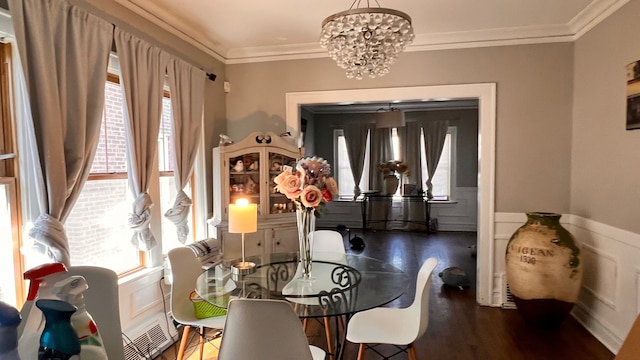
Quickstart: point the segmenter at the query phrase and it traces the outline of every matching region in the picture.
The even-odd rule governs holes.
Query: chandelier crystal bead
[[[411,19],[406,13],[392,9],[367,7],[352,9],[334,14],[326,18],[322,23],[322,28],[320,36],[320,45],[328,50],[328,54],[340,67],[344,69],[348,78],[362,79],[365,75],[373,78],[383,76],[389,72],[389,66],[397,61],[397,56],[413,41],[414,33],[411,24]]]

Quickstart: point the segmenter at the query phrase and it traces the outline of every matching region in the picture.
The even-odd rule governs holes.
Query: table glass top
[[[383,305],[401,296],[409,284],[408,275],[392,265],[369,257],[336,253],[315,252],[310,279],[302,278],[298,260],[298,252],[268,254],[258,257],[247,257],[246,260],[256,264],[256,272],[242,276],[232,275],[231,265],[238,261],[224,262],[200,275],[197,282],[196,291],[202,298],[216,305],[225,307],[229,300],[237,297],[283,299],[291,302],[299,317],[314,317],[347,314],[365,310]]]

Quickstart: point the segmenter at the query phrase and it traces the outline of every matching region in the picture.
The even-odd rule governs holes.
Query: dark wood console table
[[[369,224],[376,222],[382,222],[386,224],[388,222],[394,222],[417,223],[424,225],[427,233],[430,233],[430,202],[425,195],[401,195],[403,196],[386,195],[375,192],[363,192],[360,197],[363,229],[363,234],[366,233]],[[404,203],[423,203],[424,207],[424,220],[399,220],[384,218],[386,219],[370,219],[370,215],[368,209],[370,204],[378,202],[385,202],[390,204],[391,206],[394,200]]]

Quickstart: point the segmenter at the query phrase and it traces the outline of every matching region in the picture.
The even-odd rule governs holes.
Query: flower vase
[[[316,215],[315,217],[314,209],[310,208],[304,208],[302,209],[297,209],[296,214],[299,242],[299,247],[300,261],[302,272],[302,277],[307,279],[311,278],[313,247],[313,233],[315,229]]]
[[[384,194],[388,195],[392,195],[395,194],[398,188],[399,184],[399,179],[394,175],[388,175],[383,178],[384,186]]]

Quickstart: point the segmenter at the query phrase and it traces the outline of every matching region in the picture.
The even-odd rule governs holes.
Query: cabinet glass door
[[[237,156],[233,156],[229,158],[229,163],[230,168],[229,173],[229,203],[235,203],[238,198],[247,198],[250,203],[257,204],[260,209],[260,167],[262,164],[258,151]]]
[[[269,161],[269,214],[278,214],[295,212],[295,207],[292,201],[288,199],[285,195],[280,193],[275,190],[274,178],[282,172],[284,164],[295,168],[297,162],[295,158],[282,154],[270,152],[268,153]]]

